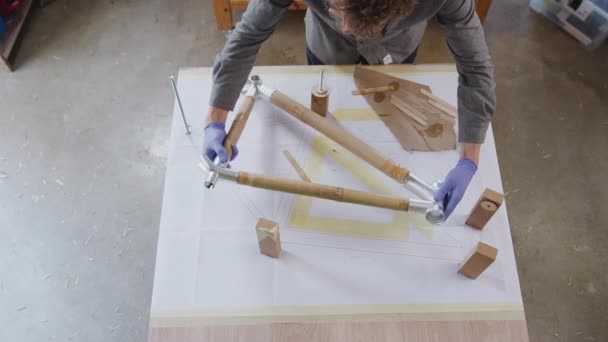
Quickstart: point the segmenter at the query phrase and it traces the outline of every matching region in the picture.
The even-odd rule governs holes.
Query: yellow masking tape
[[[332,218],[313,216],[310,213],[313,199],[305,196],[296,196],[293,208],[290,215],[289,226],[295,228],[344,235],[348,235],[407,241],[409,236],[409,225],[411,224],[415,226],[428,237],[432,237],[432,227],[420,214],[414,213],[394,211],[392,221],[388,223],[374,222],[369,222],[358,220]],[[384,182],[371,172],[370,168],[345,149],[324,136],[318,136],[313,139],[311,154],[305,169],[307,175],[312,179],[318,179],[322,171],[324,156],[329,155],[351,173],[371,191],[378,194],[396,196],[395,192]]]
[[[331,114],[336,120],[357,121],[380,120],[379,116],[370,108],[352,108],[350,109],[337,109],[333,112]]]

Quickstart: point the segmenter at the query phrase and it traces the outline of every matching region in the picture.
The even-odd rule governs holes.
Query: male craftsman
[[[455,59],[459,75],[458,98],[458,134],[461,145],[461,159],[447,176],[444,183],[435,194],[435,200],[444,204],[446,218],[451,214],[463,196],[478,166],[480,149],[495,108],[493,68],[485,41],[484,33],[474,7],[474,0],[307,0],[308,10],[305,16],[308,64],[369,64],[412,63],[429,19],[436,17],[444,31],[447,43]],[[227,155],[221,144],[226,134],[225,123],[228,113],[234,106],[253,66],[261,44],[270,36],[293,0],[251,0],[247,9],[216,60],[213,71],[213,85],[206,124],[203,151],[212,161],[217,154],[222,162],[227,162]],[[238,152],[233,145],[233,158]]]

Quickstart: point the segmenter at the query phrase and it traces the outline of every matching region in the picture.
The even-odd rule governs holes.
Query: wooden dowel
[[[394,95],[392,95],[390,99],[391,104],[392,104],[404,113],[417,122],[423,126],[427,126],[428,122],[425,119],[424,114],[417,112],[413,107],[409,106],[406,102],[399,98]]]
[[[438,97],[437,97],[425,89],[420,89],[421,93],[429,98],[428,103],[432,105],[454,117],[458,116],[457,115],[457,108],[452,105],[444,100]]]
[[[370,88],[364,88],[352,91],[352,95],[364,95],[372,93],[390,91],[394,91],[398,89],[399,88],[399,84],[395,82],[386,86]]]
[[[228,155],[228,159],[230,160],[232,155],[232,145],[237,145],[254,105],[255,99],[251,96],[246,96],[243,101],[242,105],[240,106],[235,118],[225,139],[224,140],[223,145]]]
[[[377,195],[366,192],[338,187],[319,184],[282,178],[277,178],[240,171],[236,180],[238,184],[264,189],[320,198],[336,201],[383,208],[402,211],[408,211],[409,207],[409,200],[395,197]]]
[[[364,142],[351,134],[331,120],[320,116],[294,100],[279,91],[274,91],[270,97],[270,102],[326,136],[396,181],[402,184],[406,182],[409,176],[409,171],[386,157]]]
[[[433,100],[428,100],[428,103],[444,112],[445,113],[454,118],[458,117],[457,116],[457,113],[451,110],[447,107]]]
[[[321,89],[316,85],[311,92],[311,105],[310,109],[314,112],[324,117],[327,116],[329,100],[329,91],[327,88]]]
[[[311,182],[310,178],[306,175],[305,171],[302,169],[295,159],[287,149],[286,149],[282,151],[284,152],[283,153],[288,160],[292,166],[296,171],[302,180],[306,182]]]

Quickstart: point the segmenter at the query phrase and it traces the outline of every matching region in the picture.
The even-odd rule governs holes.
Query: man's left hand
[[[462,158],[457,164],[448,174],[445,180],[433,197],[435,201],[443,204],[444,208],[445,220],[451,215],[455,208],[462,198],[472,178],[477,170],[477,165],[471,160],[467,158]]]

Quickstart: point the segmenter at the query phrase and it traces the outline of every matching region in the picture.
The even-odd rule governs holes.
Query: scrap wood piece
[[[502,204],[504,199],[504,195],[493,190],[486,188],[471,211],[465,223],[472,227],[480,230],[484,228],[487,223],[493,216],[498,209]]]
[[[355,90],[352,91],[352,95],[362,95],[380,92],[391,91],[395,91],[399,89],[399,83],[397,82],[391,82],[391,83],[385,86],[376,87],[372,88],[366,88]]]
[[[425,119],[424,114],[416,112],[414,108],[410,107],[406,102],[394,95],[391,95],[390,101],[394,106],[398,108],[404,113],[417,122],[423,126],[429,125]]]
[[[404,115],[400,109],[391,104],[391,96],[378,96],[386,93],[375,93],[363,95],[368,103],[400,143],[402,147],[408,150],[431,151],[452,150],[456,148],[456,133],[454,129],[454,120],[448,119],[443,111],[428,103],[428,98],[421,93],[421,88],[430,92],[430,88],[425,85],[397,78],[365,67],[357,66],[354,73],[355,83],[359,89],[381,87],[396,81],[399,85],[399,89],[393,92],[392,94],[407,102],[408,105],[420,113],[425,113],[427,125],[422,127],[417,123]]]
[[[485,243],[479,242],[476,246],[467,256],[459,266],[458,273],[462,274],[472,279],[477,279],[481,273],[491,265],[496,259],[498,252],[496,248]]]
[[[287,149],[286,149],[282,151],[284,152],[283,153],[288,160],[292,166],[296,171],[302,180],[306,182],[311,182],[310,178],[307,175],[295,159]]]
[[[428,103],[441,110],[450,116],[450,117],[455,118],[457,117],[457,113],[456,112],[451,110],[447,107],[436,101],[430,99],[429,98]]]
[[[281,251],[281,243],[280,238],[279,225],[275,222],[261,218],[260,218],[256,225],[256,232],[258,240],[259,245],[260,253],[274,258],[279,258]]]
[[[444,106],[447,110],[445,111],[450,114],[455,113],[453,116],[456,117],[457,109],[457,108],[452,105],[444,100],[434,95],[429,91],[425,89],[421,89],[420,91],[421,93],[429,98],[429,104],[431,99],[432,100],[439,104]]]

